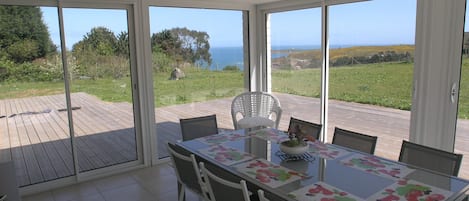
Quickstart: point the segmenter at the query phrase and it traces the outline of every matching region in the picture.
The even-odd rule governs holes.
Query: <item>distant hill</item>
[[[358,46],[343,48],[331,49],[330,54],[330,62],[332,66],[338,66],[358,64],[397,61],[406,61],[413,62],[415,45],[392,45],[390,46]],[[321,50],[306,50],[304,51],[292,51],[290,52],[286,51],[282,53],[288,53],[288,56],[273,59],[272,63],[274,69],[287,69],[285,68],[293,69],[318,68],[322,65],[321,54]]]

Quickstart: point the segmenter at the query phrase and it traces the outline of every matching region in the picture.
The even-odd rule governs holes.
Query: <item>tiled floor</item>
[[[163,164],[156,166],[137,170],[130,172],[101,179],[86,182],[58,189],[24,197],[22,201],[177,201],[177,181],[176,176],[172,168],[167,164]],[[186,201],[199,200],[197,196],[192,193],[188,193]]]

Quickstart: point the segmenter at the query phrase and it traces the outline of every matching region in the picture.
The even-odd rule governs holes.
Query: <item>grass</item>
[[[186,76],[184,79],[178,80],[168,80],[169,75],[164,73],[157,74],[154,78],[155,96],[155,103],[158,107],[163,106],[186,103],[204,101],[227,97],[232,97],[244,91],[243,84],[244,77],[242,72],[218,71],[194,70],[185,72]]]
[[[243,92],[243,73],[239,72],[232,72],[196,70],[186,72],[187,76],[185,79],[177,80],[168,80],[169,73],[155,73],[154,80],[155,105],[158,107],[184,103],[197,102],[227,97],[232,97]],[[114,102],[131,102],[132,98],[131,83],[130,78],[114,79],[103,78],[96,80],[73,80],[71,83],[71,92],[83,92],[94,95],[105,101]],[[32,83],[27,82],[23,83],[0,83],[0,99],[19,98],[60,94],[65,92],[63,82],[36,82]]]
[[[329,80],[329,95],[331,99],[370,104],[406,110],[410,110],[411,104],[411,98],[413,63],[379,63],[377,64],[358,65],[352,66],[331,68]],[[186,70],[186,78],[179,80],[168,80],[169,73],[155,73],[154,80],[155,106],[159,107],[183,103],[198,102],[227,97],[232,97],[242,92],[244,76],[242,72],[194,70]],[[302,70],[275,70],[272,74],[272,82],[273,91],[312,97],[320,97],[321,93],[321,74],[320,69],[306,69]],[[130,102],[132,97],[130,78],[124,78],[119,80],[110,79],[88,80],[73,80],[71,86],[72,92],[84,92],[95,95],[105,101],[116,102]],[[64,93],[63,82],[37,82],[33,83],[0,83],[0,99],[30,97]],[[469,59],[463,59],[462,78],[459,103],[459,118],[469,119]]]
[[[330,68],[329,77],[329,97],[331,99],[377,105],[399,109],[410,110],[411,102],[411,95],[412,73],[413,64],[407,63],[381,63],[379,64],[358,65],[351,67]],[[302,71],[288,70],[277,70],[273,75],[273,90],[277,92],[287,93],[313,97],[320,97],[321,89],[320,69],[307,69]]]

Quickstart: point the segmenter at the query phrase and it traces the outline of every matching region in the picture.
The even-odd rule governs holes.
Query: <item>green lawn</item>
[[[412,73],[413,64],[405,63],[383,63],[379,64],[358,65],[351,67],[339,67],[330,69],[329,81],[329,97],[332,99],[371,104],[401,109],[410,110],[411,100],[411,95]],[[321,82],[320,75],[320,69],[307,69],[302,71],[288,70],[277,70],[273,75],[273,90],[277,92],[288,93],[306,96],[320,97],[320,86]]]
[[[351,67],[339,67],[330,69],[329,95],[331,99],[370,104],[406,110],[410,110],[411,104],[411,98],[413,63],[381,63],[379,64],[358,65]],[[209,100],[226,97],[232,97],[243,91],[243,73],[239,72],[207,71],[201,70],[186,71],[186,78],[181,80],[168,80],[168,73],[157,73],[154,77],[154,83],[155,103],[158,107],[177,104]],[[305,70],[275,70],[272,75],[273,91],[313,97],[320,97],[320,69],[307,69]],[[72,92],[84,92],[95,95],[106,101],[114,102],[131,101],[130,78],[124,78],[119,80],[110,79],[88,80],[72,80]],[[27,97],[64,93],[63,82],[37,82],[33,83],[0,83],[0,99]],[[464,59],[463,64],[462,76],[463,80],[460,92],[459,117],[469,119],[469,59]]]
[[[193,70],[195,71],[186,72],[187,76],[185,79],[177,80],[168,80],[168,73],[157,73],[154,77],[154,83],[155,103],[158,107],[177,104],[209,100],[226,97],[232,97],[243,92],[243,74],[240,72],[216,72],[201,70]],[[131,102],[131,84],[129,78],[117,79],[103,79],[94,80],[73,80],[71,83],[71,92],[84,92],[95,95],[105,101],[114,102]],[[64,82],[25,82],[23,83],[0,83],[0,99],[17,98],[58,94],[64,93]]]

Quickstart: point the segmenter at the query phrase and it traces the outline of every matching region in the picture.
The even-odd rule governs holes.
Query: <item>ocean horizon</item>
[[[218,70],[222,70],[227,66],[237,66],[242,71],[244,67],[244,63],[243,46],[237,47],[211,47],[209,51],[212,57],[212,64],[209,69],[214,71]],[[281,45],[279,46],[272,46],[272,50],[310,50],[319,49],[322,47],[319,45]],[[332,49],[340,48],[344,48],[356,46],[371,46],[369,45],[330,45]],[[271,58],[277,58],[289,55],[286,53],[273,53]],[[375,46],[381,46],[380,44]]]

